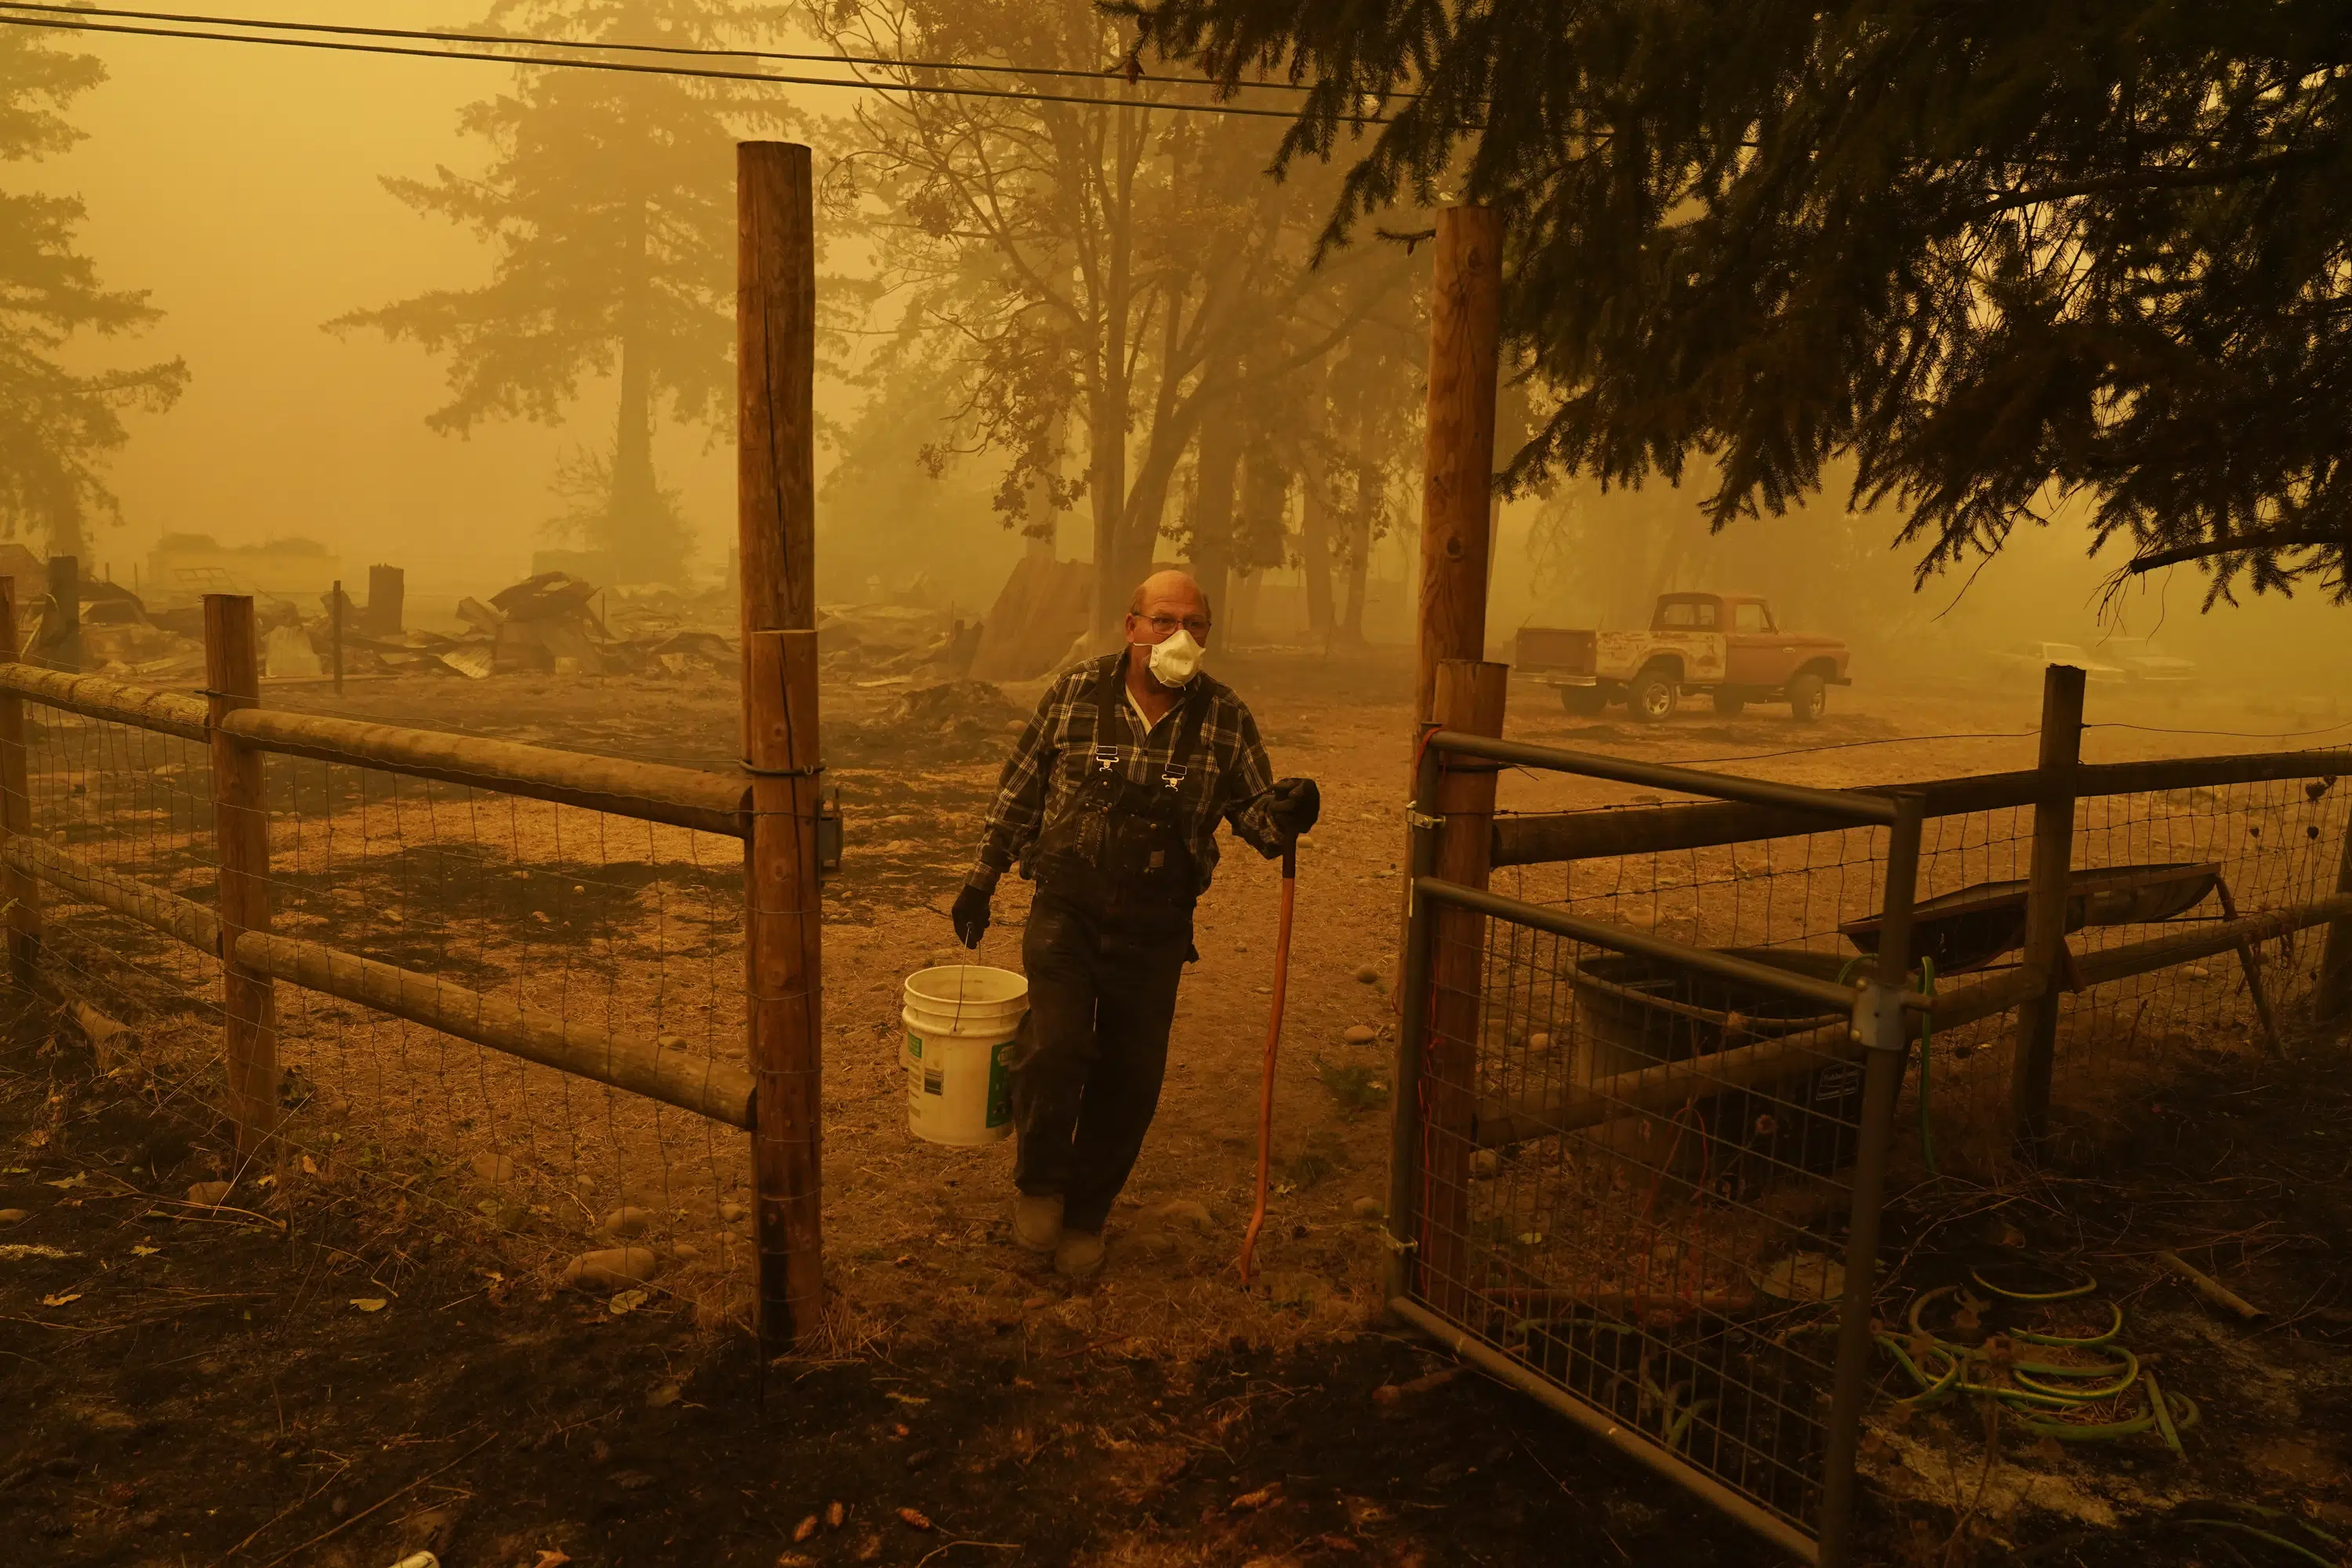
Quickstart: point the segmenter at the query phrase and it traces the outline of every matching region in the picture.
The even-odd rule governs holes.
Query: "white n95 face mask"
[[[1150,647],[1149,671],[1161,685],[1173,688],[1187,684],[1198,670],[1204,650],[1186,629],[1181,627],[1169,637]]]

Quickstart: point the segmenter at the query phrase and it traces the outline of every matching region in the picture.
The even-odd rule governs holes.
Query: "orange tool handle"
[[[1258,1132],[1258,1155],[1254,1211],[1243,1241],[1238,1265],[1244,1289],[1251,1283],[1254,1247],[1265,1218],[1270,1177],[1271,1137],[1276,1067],[1285,1005],[1296,888],[1297,853],[1295,841],[1285,842],[1278,929],[1268,1027],[1264,1061]]]

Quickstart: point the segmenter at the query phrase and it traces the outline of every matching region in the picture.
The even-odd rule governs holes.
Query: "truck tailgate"
[[[1589,676],[1594,674],[1595,633],[1590,630],[1525,626],[1517,633],[1514,664],[1522,671]]]

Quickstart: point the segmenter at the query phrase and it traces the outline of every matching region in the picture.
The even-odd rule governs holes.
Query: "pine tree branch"
[[[2294,149],[2231,165],[2211,168],[2149,169],[2095,178],[2053,184],[2014,192],[1978,207],[1971,216],[1979,217],[2074,197],[2165,189],[2186,189],[2238,184],[2334,155],[2332,152],[2308,148]]]
[[[2331,547],[2352,552],[2352,537],[2341,531],[2332,532],[2319,531],[2220,538],[2176,547],[2133,558],[2124,567],[2128,574],[2137,574],[2166,566],[2218,555],[2251,552],[2273,553],[2283,550]]]

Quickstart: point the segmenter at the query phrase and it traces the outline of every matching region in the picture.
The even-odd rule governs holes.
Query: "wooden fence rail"
[[[0,867],[158,931],[259,980],[279,980],[409,1020],[457,1037],[749,1131],[755,1114],[751,1076],[743,1068],[660,1047],[658,1042],[591,1030],[426,974],[308,942],[247,928],[225,949],[222,916],[211,907],[104,868],[19,832],[0,842]],[[740,837],[742,816],[719,803],[744,795],[741,782],[690,770],[593,757],[551,749],[256,709],[227,712],[218,725],[186,725],[187,709],[204,710],[203,700],[90,678],[0,664],[0,690],[68,710],[192,739],[227,739],[257,749],[381,768]],[[257,1035],[271,1023],[247,999],[247,1033]],[[239,1125],[266,1136],[263,1121],[240,1117]]]
[[[672,765],[605,757],[521,742],[416,730],[323,715],[254,707],[230,711],[215,724],[202,698],[136,687],[105,678],[46,670],[20,664],[0,664],[0,689],[40,704],[199,742],[209,742],[217,732],[258,751],[350,764],[571,805],[740,838],[746,836],[747,784],[742,777]]]
[[[227,1103],[242,1153],[270,1152],[278,1119],[275,983],[284,981],[751,1131],[757,1205],[760,1336],[771,1348],[789,1344],[816,1327],[824,1301],[821,1213],[822,927],[818,878],[826,858],[817,708],[814,491],[814,237],[808,148],[755,142],[739,149],[739,563],[746,661],[744,768],[724,773],[261,707],[250,598],[205,595],[206,690],[200,695],[160,690],[64,669],[16,663],[13,584],[0,577],[0,872],[11,973],[21,987],[41,984],[41,885],[166,933],[212,956],[223,971]],[[270,930],[269,811],[261,782],[264,752],[347,764],[724,836],[744,846],[748,1068],[578,1026],[528,1005]],[[23,707],[29,702],[204,744],[209,752],[218,885],[213,908],[88,862],[34,837]],[[338,643],[344,600],[338,583],[333,605]],[[68,613],[77,600],[70,588],[52,595]]]
[[[1492,1148],[1551,1136],[1593,1125],[1632,1110],[1668,1116],[1691,1100],[1735,1090],[1757,1089],[1813,1072],[1831,1060],[1860,1060],[1866,1049],[1847,1020],[1758,1043],[1614,1075],[1583,1088],[1531,1101],[1492,1097],[1480,1100],[1475,1118],[1475,1143]],[[2301,906],[2199,927],[2102,951],[2075,960],[2069,988],[2083,989],[2232,951],[2241,944],[2271,941],[2313,926],[2352,919],[2352,894],[2337,894]],[[1936,1028],[1945,1032],[1997,1015],[2042,994],[2046,982],[2039,972],[2021,968],[2004,975],[1938,992],[1927,1005]]]
[[[1494,827],[1493,865],[1502,867],[1708,847],[1737,842],[1812,834],[1824,827],[1821,816],[1770,807],[1723,802],[1626,809],[1601,809],[1498,817]],[[2352,770],[2352,752],[2341,749],[2110,763],[2081,763],[2074,769],[2073,795],[2078,798],[2329,776]],[[2036,769],[1863,787],[1853,793],[1877,795],[1916,793],[1924,797],[1929,819],[2041,804],[2049,784]]]

